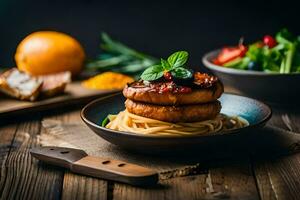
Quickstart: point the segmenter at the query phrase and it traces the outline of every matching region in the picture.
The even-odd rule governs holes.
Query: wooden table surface
[[[212,165],[205,174],[174,178],[162,181],[163,187],[145,189],[99,179],[74,174],[62,169],[44,164],[38,164],[38,161],[31,157],[29,153],[29,149],[39,145],[39,136],[44,130],[40,122],[45,119],[52,119],[61,120],[64,122],[75,122],[82,123],[79,115],[80,105],[75,108],[36,114],[8,120],[1,121],[0,134],[0,159],[1,169],[0,192],[1,199],[68,199],[72,200],[77,199],[135,199],[139,200],[144,199],[168,199],[172,200],[179,199],[291,199],[300,199],[300,154],[295,154],[278,158],[267,159],[256,161],[250,157],[246,158],[241,161],[229,162],[222,164]],[[295,108],[291,109],[273,108],[274,114],[269,124],[270,124],[300,133],[300,108]]]

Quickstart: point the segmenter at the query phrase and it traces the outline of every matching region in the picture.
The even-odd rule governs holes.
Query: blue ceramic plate
[[[249,98],[231,94],[223,94],[219,100],[221,101],[222,107],[221,113],[229,115],[237,115],[246,119],[250,124],[249,126],[242,128],[219,133],[193,136],[186,136],[182,137],[174,136],[161,136],[141,135],[129,132],[124,132],[108,129],[101,126],[101,123],[108,114],[116,114],[125,109],[124,104],[125,99],[121,93],[107,97],[101,98],[90,103],[82,109],[81,116],[84,122],[98,135],[111,143],[128,149],[132,149],[145,152],[153,152],[178,149],[196,148],[204,145],[206,146],[212,142],[216,144],[221,140],[236,135],[241,135],[241,133],[250,133],[260,127],[264,126],[271,116],[271,109],[265,104],[259,101]]]

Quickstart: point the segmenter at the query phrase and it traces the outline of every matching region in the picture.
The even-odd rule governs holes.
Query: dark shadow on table
[[[184,149],[176,149],[168,151],[147,152],[140,152],[132,150],[126,150],[113,145],[110,147],[114,154],[118,154],[122,158],[123,156],[126,160],[142,164],[151,165],[166,166],[170,163],[179,165],[185,165],[199,163],[204,166],[210,167],[214,166],[223,165],[226,163],[239,162],[249,162],[249,159],[264,160],[272,159],[289,154],[300,152],[300,134],[292,132],[272,126],[268,126],[249,133],[230,135],[212,140],[208,140],[198,147],[190,149],[188,147]]]

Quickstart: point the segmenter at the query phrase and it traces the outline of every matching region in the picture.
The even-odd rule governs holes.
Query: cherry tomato
[[[172,80],[172,76],[170,72],[164,72],[164,77],[167,81],[171,81]]]
[[[271,36],[269,35],[265,35],[263,39],[263,43],[269,47],[270,48],[272,48],[277,45],[277,43],[275,39]]]

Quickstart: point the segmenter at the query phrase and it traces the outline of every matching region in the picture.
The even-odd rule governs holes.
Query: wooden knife
[[[144,186],[153,185],[157,184],[158,180],[158,173],[155,171],[138,165],[132,164],[117,160],[103,158],[86,155],[88,154],[85,151],[77,149],[70,148],[56,147],[49,146],[47,147],[40,147],[31,149],[30,152],[32,156],[46,163],[66,168],[75,173],[86,175],[90,176],[129,184],[137,186]]]

